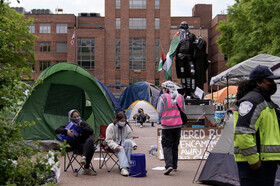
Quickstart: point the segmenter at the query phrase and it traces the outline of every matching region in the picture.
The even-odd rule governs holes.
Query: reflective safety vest
[[[162,99],[163,98],[164,103],[164,107],[162,113],[161,124],[164,125],[169,126],[182,125],[182,121],[181,117],[180,112],[177,107],[176,104],[172,106],[171,103],[171,98],[169,94],[166,93],[161,95]],[[182,106],[183,106],[183,102],[184,100],[180,94],[178,94],[178,98],[177,103],[181,110],[184,110]]]
[[[263,161],[280,161],[280,136],[279,125],[277,116],[273,102],[268,102],[263,99],[254,101],[254,111],[253,109],[251,115],[249,125],[250,126],[242,125],[242,121],[238,121],[238,118],[241,118],[240,114],[236,109],[234,112],[234,126],[235,130],[234,137],[234,154],[236,162],[247,162],[250,164],[254,164],[260,160]],[[252,99],[256,98],[256,93],[251,93],[250,91]],[[238,122],[240,122],[238,126]]]

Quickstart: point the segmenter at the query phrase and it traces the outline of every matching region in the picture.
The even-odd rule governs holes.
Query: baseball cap
[[[266,78],[271,79],[280,79],[280,76],[274,75],[272,71],[269,67],[261,65],[259,65],[257,66],[251,70],[251,71],[249,75],[249,80],[253,80]]]

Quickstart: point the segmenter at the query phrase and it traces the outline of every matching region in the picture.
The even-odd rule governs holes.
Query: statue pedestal
[[[215,115],[214,107],[213,105],[209,105],[209,100],[188,99],[187,99],[185,101],[186,108],[185,106],[185,112],[188,117],[188,122],[186,126],[189,127],[193,127],[197,125],[203,125],[207,126],[206,122],[205,124],[205,119],[203,115],[204,114],[210,122],[211,121],[214,125],[214,113]]]

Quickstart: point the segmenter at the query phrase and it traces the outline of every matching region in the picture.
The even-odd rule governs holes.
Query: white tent
[[[255,67],[258,65],[264,65],[270,67],[272,67],[277,64],[280,63],[280,57],[275,56],[263,53],[246,60],[236,65],[217,75],[211,78],[210,85],[217,85],[221,86],[234,85],[238,85],[239,82],[243,80],[248,79],[250,71]],[[277,75],[280,75],[280,71],[279,69],[279,74]],[[227,85],[227,81],[228,79],[228,83]]]
[[[129,122],[134,121],[133,118],[133,116],[137,113],[139,108],[142,108],[144,111],[144,113],[149,115],[150,117],[150,122],[158,122],[158,113],[156,109],[154,108],[152,104],[144,100],[137,100],[131,104],[128,108],[126,114],[127,118]]]
[[[249,78],[249,74],[252,69],[258,65],[262,65],[270,67],[275,75],[280,75],[280,57],[275,56],[263,53],[246,60],[236,65],[217,75],[211,78],[210,85],[226,86],[233,85],[238,85],[241,81]],[[277,104],[280,105],[280,84],[277,84],[277,92],[272,96],[272,100]],[[279,83],[278,81],[275,82]]]

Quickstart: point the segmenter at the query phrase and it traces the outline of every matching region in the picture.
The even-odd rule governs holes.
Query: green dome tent
[[[39,77],[44,81],[33,88],[33,92],[26,100],[16,118],[16,121],[36,121],[36,118],[41,118],[40,122],[31,127],[25,128],[22,132],[23,138],[26,140],[53,140],[56,138],[55,129],[68,122],[68,111],[75,109],[79,110],[82,120],[85,121],[93,128],[96,139],[99,135],[99,125],[107,125],[113,121],[114,115],[114,110],[111,102],[102,88],[92,75],[84,69],[75,64],[67,63],[59,63],[49,67],[43,71]]]

